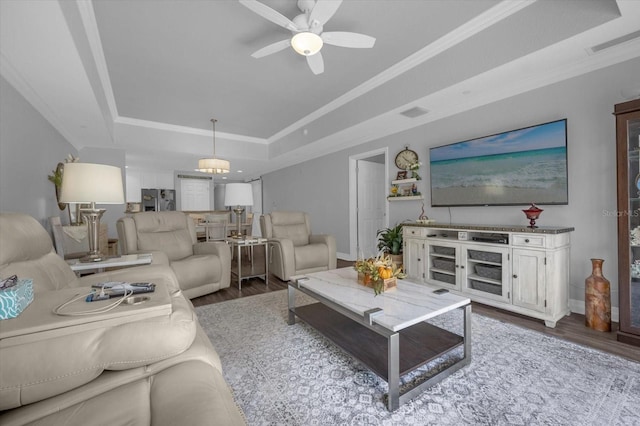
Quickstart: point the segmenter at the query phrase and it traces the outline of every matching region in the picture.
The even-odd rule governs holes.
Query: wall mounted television
[[[557,205],[568,204],[567,131],[567,119],[555,121],[437,147],[430,148],[431,205],[435,207],[460,206],[528,205],[532,203],[546,205]]]

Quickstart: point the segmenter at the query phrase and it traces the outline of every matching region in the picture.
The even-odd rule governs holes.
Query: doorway
[[[388,205],[386,201],[388,176],[387,158],[388,152],[387,148],[372,151],[356,155],[350,157],[350,197],[350,260],[354,260],[360,257],[369,257],[377,254],[377,230],[388,227]]]

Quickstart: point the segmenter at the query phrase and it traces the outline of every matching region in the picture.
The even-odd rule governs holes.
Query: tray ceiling
[[[126,149],[128,166],[138,168],[192,170],[199,157],[211,155],[211,117],[217,118],[217,155],[231,161],[234,171],[242,167],[246,174],[231,173],[230,178],[248,178],[297,162],[393,133],[586,72],[640,56],[637,37],[593,54],[589,48],[640,30],[640,2],[607,0],[517,1],[477,0],[444,1],[386,0],[345,0],[323,30],[328,31],[354,31],[377,38],[373,49],[349,49],[326,45],[322,49],[326,72],[314,76],[303,57],[289,49],[255,60],[250,54],[271,43],[290,37],[290,32],[258,16],[235,0],[120,0],[22,2],[14,0],[2,0],[1,72],[75,147],[96,146]],[[295,0],[261,0],[290,19],[299,13]],[[399,113],[417,106],[429,112],[412,119]]]

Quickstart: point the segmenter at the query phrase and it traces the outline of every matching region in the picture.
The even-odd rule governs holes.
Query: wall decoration
[[[568,204],[567,127],[567,119],[555,121],[438,147],[430,148],[430,168],[431,202],[432,206],[528,205],[534,199],[538,205],[557,205]]]
[[[401,151],[397,154],[395,159],[395,163],[398,168],[402,170],[410,170],[410,167],[418,162],[418,155],[415,151],[411,150],[406,146],[405,149]]]

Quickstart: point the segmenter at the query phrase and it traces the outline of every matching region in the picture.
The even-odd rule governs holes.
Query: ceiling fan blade
[[[240,3],[255,13],[270,21],[287,29],[291,31],[300,31],[297,27],[292,21],[273,9],[261,3],[256,0],[239,0]]]
[[[376,39],[370,36],[362,34],[350,32],[323,32],[321,35],[323,42],[335,46],[351,48],[371,48],[374,46]]]
[[[313,8],[309,17],[309,22],[310,26],[320,25],[324,25],[335,13],[340,6],[343,0],[318,0]],[[313,24],[315,20],[318,24]]]
[[[317,75],[323,73],[324,71],[324,65],[323,56],[322,58],[321,52],[317,52],[316,54],[308,56],[306,56],[308,64],[312,72]]]
[[[265,47],[260,49],[252,54],[251,56],[255,58],[259,58],[278,52],[287,48],[291,46],[290,39],[285,39],[269,45]]]

